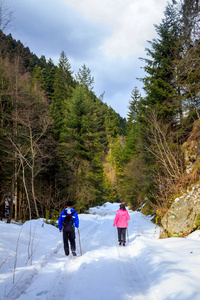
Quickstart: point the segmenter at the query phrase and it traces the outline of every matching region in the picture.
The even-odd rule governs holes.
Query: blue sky
[[[148,45],[146,40],[152,40],[156,35],[154,24],[159,24],[164,15],[163,13],[167,4],[167,0],[53,0],[5,0],[4,3],[14,14],[14,19],[11,27],[6,30],[6,34],[11,33],[14,38],[20,41],[38,56],[45,55],[46,59],[52,58],[56,65],[63,50],[68,58],[75,75],[84,63],[89,68],[94,79],[94,92],[98,96],[105,92],[103,100],[123,117],[127,116],[129,102],[131,98],[131,93],[136,85],[143,94],[142,83],[136,79],[145,76],[142,69],[143,63],[138,57],[145,57],[145,49]]]

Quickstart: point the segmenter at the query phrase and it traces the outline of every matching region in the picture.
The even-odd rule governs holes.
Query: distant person
[[[124,204],[120,204],[120,208],[117,212],[114,221],[113,226],[116,226],[118,231],[118,237],[119,245],[121,245],[125,246],[126,240],[126,230],[128,226],[128,222],[126,221],[130,220],[130,217],[128,212]]]
[[[58,221],[59,229],[60,232],[63,232],[63,238],[65,255],[69,256],[69,243],[70,243],[72,254],[73,256],[77,256],[76,251],[75,232],[75,227],[78,228],[79,226],[79,220],[78,215],[72,207],[73,203],[70,201],[67,202],[67,207],[62,211]]]

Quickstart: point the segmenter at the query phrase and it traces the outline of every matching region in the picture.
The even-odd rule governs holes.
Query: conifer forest
[[[46,60],[45,56],[38,57],[26,46],[4,33],[4,20],[0,20],[0,174],[0,219],[6,217],[9,223],[12,218],[23,221],[39,217],[57,219],[68,199],[72,201],[77,212],[86,212],[89,207],[101,205],[106,202],[123,202],[135,210],[146,204],[144,209],[147,213],[154,212],[158,218],[163,216],[176,195],[180,194],[189,184],[198,181],[200,168],[196,168],[190,175],[186,174],[183,147],[200,116],[200,9],[198,0],[174,1],[166,6],[164,18],[160,24],[154,25],[158,37],[148,42],[145,58],[140,58],[144,65],[145,77],[137,79],[143,83],[144,92],[133,86],[126,119],[122,117],[103,101],[103,96],[97,97],[93,91],[94,79],[91,71],[86,65],[80,66],[79,72],[75,75],[64,48],[60,54],[59,64],[55,65],[52,59]]]

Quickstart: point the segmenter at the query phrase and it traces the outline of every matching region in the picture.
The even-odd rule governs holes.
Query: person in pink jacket
[[[126,240],[126,230],[128,226],[128,222],[126,221],[130,220],[130,217],[128,212],[124,204],[120,204],[120,209],[118,210],[114,220],[113,226],[116,226],[118,231],[118,237],[119,245],[121,245],[125,246]]]

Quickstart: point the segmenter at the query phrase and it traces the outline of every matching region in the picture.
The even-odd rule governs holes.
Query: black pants
[[[118,228],[117,226],[118,234],[118,241],[120,242],[124,242],[125,244],[126,240],[126,228]]]
[[[65,255],[69,255],[69,243],[70,241],[71,251],[75,251],[76,250],[75,237],[75,230],[71,231],[67,231],[63,230],[63,237],[64,247]]]

